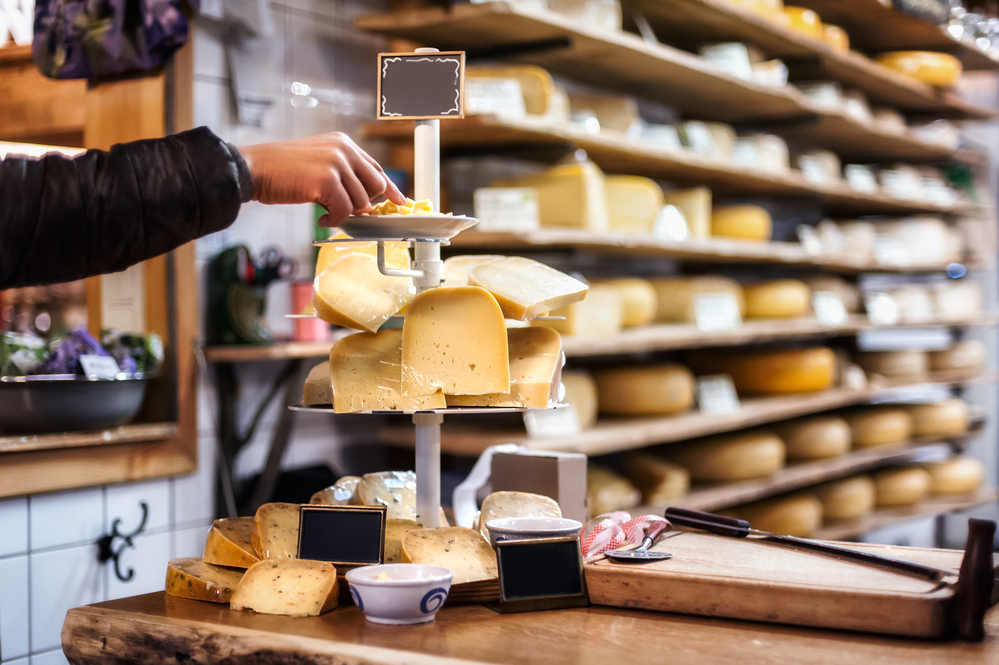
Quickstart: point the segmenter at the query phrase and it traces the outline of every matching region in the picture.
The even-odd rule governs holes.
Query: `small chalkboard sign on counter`
[[[464,52],[436,52],[432,53],[383,53],[378,56],[378,100],[377,119],[382,120],[459,118],[464,117]]]
[[[529,540],[501,541],[496,543],[497,563],[499,572],[500,602],[492,607],[502,613],[532,611],[584,606],[588,604],[584,577],[580,543],[578,537],[566,537]]]
[[[302,505],[300,512],[298,558],[330,562],[336,566],[351,566],[375,565],[383,563],[384,541],[387,510],[385,506],[348,506]]]

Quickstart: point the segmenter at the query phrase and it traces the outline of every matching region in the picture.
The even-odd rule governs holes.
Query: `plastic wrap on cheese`
[[[376,257],[368,254],[348,252],[328,266],[314,280],[314,304],[317,315],[326,322],[350,328],[373,332],[404,307],[413,299],[415,292],[411,277],[385,276],[379,271]],[[387,264],[390,268],[409,269],[409,262],[396,261],[394,265],[387,255]]]
[[[373,257],[377,257],[377,242],[371,241],[351,241],[349,242],[333,242],[322,244],[319,249],[315,274],[319,274],[341,257],[347,254],[366,254]],[[388,267],[405,269],[410,267],[411,260],[408,241],[384,241],[386,260]],[[349,240],[350,236],[338,230],[328,240]]]
[[[310,500],[310,504],[329,505],[358,505],[360,501],[357,495],[358,488],[361,478],[354,476],[344,476],[337,480],[334,484],[315,493]]]
[[[386,471],[363,475],[358,486],[357,496],[361,505],[368,505],[373,506],[384,505],[387,509],[387,520],[417,520],[416,505],[416,495],[417,483],[416,474],[411,471]]]
[[[588,288],[587,284],[544,264],[525,257],[504,257],[472,267],[469,271],[469,285],[485,288],[495,297],[506,318],[524,321],[582,300],[586,297]]]
[[[329,362],[321,362],[311,369],[305,381],[303,388],[303,405],[307,406],[324,405],[332,404],[332,387],[330,377]]]
[[[471,269],[488,262],[499,259],[506,258],[500,255],[461,255],[448,258],[443,262],[444,274],[444,281],[443,286],[447,287],[466,286],[471,285],[469,281],[469,273]]]

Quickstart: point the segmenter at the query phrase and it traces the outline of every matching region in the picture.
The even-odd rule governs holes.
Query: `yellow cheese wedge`
[[[824,520],[829,523],[844,522],[858,519],[867,515],[873,511],[876,500],[876,485],[869,476],[863,475],[843,480],[832,481],[816,487],[814,491],[821,501]]]
[[[711,216],[711,236],[724,237],[756,241],[770,241],[772,234],[772,218],[769,212],[760,206],[750,205],[729,205],[725,206],[716,206],[713,210]]]
[[[599,337],[616,334],[623,327],[624,304],[617,289],[610,286],[595,285],[589,288],[586,299],[548,313],[553,317],[564,317],[565,320],[533,320],[531,325],[551,328],[562,334],[583,337]]]
[[[203,559],[205,563],[215,565],[246,569],[261,560],[252,544],[253,517],[238,517],[215,520],[209,531],[204,550]]]
[[[727,293],[732,295],[742,315],[745,315],[745,302],[742,287],[734,280],[722,277],[713,276],[709,277],[681,277],[659,278],[650,280],[657,292],[657,311],[655,319],[658,322],[685,322],[692,323],[696,321],[696,301],[699,296],[723,293]]]
[[[361,502],[357,496],[358,487],[362,478],[354,476],[344,476],[339,479],[332,485],[313,494],[310,500],[310,504],[329,505],[357,505]]]
[[[587,471],[587,497],[589,513],[591,518],[606,513],[621,510],[629,510],[641,504],[642,494],[628,479],[607,468],[591,465]]]
[[[933,371],[974,370],[980,369],[985,365],[986,349],[984,343],[978,340],[964,340],[957,343],[948,349],[929,353],[930,367]]]
[[[582,300],[586,297],[588,286],[579,280],[537,261],[523,257],[504,257],[470,268],[469,273],[469,285],[483,287],[494,296],[506,318],[524,321]]]
[[[317,616],[335,608],[338,603],[338,581],[335,567],[331,563],[308,560],[281,561],[277,560],[264,560],[248,569],[233,594],[230,605],[232,610],[251,610],[262,614],[281,615],[295,617]]]
[[[386,520],[386,526],[383,553],[383,560],[385,564],[394,563],[402,563],[402,541],[405,534],[412,530],[421,529],[425,527],[418,522],[411,520],[393,520]]]
[[[508,491],[490,493],[482,502],[480,513],[480,532],[488,541],[489,535],[486,526],[490,520],[512,517],[540,517],[561,518],[562,514],[558,503],[553,499],[547,496],[524,492]]]
[[[686,412],[694,406],[694,377],[686,367],[673,363],[660,365],[627,367],[601,370],[594,374],[597,383],[599,412],[612,415],[666,415]]]
[[[485,263],[495,260],[505,258],[499,255],[462,255],[449,258],[443,261],[444,273],[444,282],[443,286],[448,287],[463,286],[467,286],[471,285],[469,281],[469,271],[473,268]]]
[[[892,378],[904,377],[916,380],[926,375],[929,370],[929,357],[927,352],[920,350],[899,350],[897,351],[882,351],[862,352],[857,354],[855,360],[868,374],[874,374]]]
[[[415,294],[410,277],[387,277],[378,270],[376,258],[367,254],[357,253],[346,253],[316,277],[314,285],[314,303],[317,315],[323,320],[336,325],[373,332],[412,300]],[[408,266],[388,265],[392,268],[403,268]]]
[[[710,237],[711,233],[712,203],[712,194],[710,189],[706,187],[698,187],[684,190],[675,190],[664,193],[664,204],[676,207],[682,214],[686,221],[689,234],[691,239],[702,239]]]
[[[218,603],[229,603],[233,593],[244,574],[244,571],[224,568],[208,564],[199,558],[182,558],[169,561],[166,575],[165,592],[171,596]]]
[[[507,334],[502,311],[494,297],[486,290],[479,287],[455,287],[425,291],[414,298],[404,320],[402,350],[402,393],[407,396],[432,395],[440,391],[447,395],[478,395],[510,392],[510,373]]]
[[[739,516],[749,521],[752,527],[759,530],[798,537],[809,537],[822,525],[823,509],[822,503],[813,493],[800,493],[784,497],[760,502],[744,506],[738,509]]]
[[[880,54],[875,60],[881,64],[917,80],[937,87],[947,87],[955,85],[961,78],[963,68],[959,59],[951,55],[937,52],[919,51],[898,51]]]
[[[846,31],[839,26],[831,24],[825,23],[822,28],[822,35],[823,41],[835,51],[846,54],[850,52],[850,43],[849,36]]]
[[[930,474],[931,480],[930,491],[935,494],[962,494],[976,491],[982,484],[985,469],[983,463],[977,459],[970,457],[959,456],[943,461],[924,464],[923,468]]]
[[[847,411],[843,414],[850,427],[853,444],[853,448],[860,449],[889,445],[896,445],[907,442],[912,438],[913,424],[912,416],[902,409],[893,407],[877,406]]]
[[[798,318],[807,314],[810,307],[810,290],[806,284],[798,280],[777,280],[743,287],[746,304],[746,318]]]
[[[402,360],[403,329],[388,329],[373,333],[358,333],[341,338],[333,346],[330,353],[330,362],[333,391],[334,409],[336,413],[348,413],[371,410],[413,410],[446,408],[445,397],[439,391],[428,395],[404,396],[402,384],[403,371]]]
[[[968,405],[962,400],[958,398],[952,398],[937,403],[927,404],[919,404],[908,406],[907,410],[913,419],[913,435],[919,437],[953,436],[968,432],[970,415]]]
[[[531,65],[511,65],[509,66],[482,66],[468,67],[465,71],[466,79],[515,79],[520,83],[526,112],[531,115],[546,116],[568,121],[568,110],[559,98],[559,94],[551,74],[543,68]]]
[[[814,347],[775,351],[762,351],[719,353],[701,353],[694,356],[696,369],[709,373],[724,373],[730,375],[738,392],[770,394],[789,394],[822,391],[834,386],[837,374],[837,357],[831,349],[823,347]]]
[[[268,503],[262,505],[256,512],[252,529],[251,540],[253,548],[261,559],[297,559],[300,513],[300,505],[287,503]]]
[[[512,328],[507,331],[510,363],[511,390],[507,393],[496,393],[484,395],[448,395],[445,400],[449,406],[490,407],[520,407],[542,409],[552,407],[559,402],[559,387],[561,383],[561,371],[564,361],[560,334],[551,329],[540,327]]]
[[[598,285],[611,286],[617,289],[623,305],[623,315],[622,326],[627,328],[644,326],[652,322],[656,314],[658,303],[658,296],[655,288],[647,279],[633,278],[617,278],[605,280],[597,280],[592,283]]]
[[[597,385],[590,373],[578,371],[564,371],[560,377],[565,388],[565,394],[564,401],[574,409],[582,429],[589,429],[596,423],[598,409]]]
[[[365,254],[373,257],[377,257],[377,243],[361,241],[329,243],[320,245],[317,261],[315,274],[319,275],[328,267],[346,254]],[[385,243],[386,263],[391,267],[406,268],[410,266],[409,242],[390,241]],[[330,236],[329,240],[341,240],[347,239],[351,237],[341,231],[337,231]]]
[[[492,548],[479,532],[461,527],[445,527],[441,528],[410,530],[403,535],[401,558],[404,563],[417,563],[437,565],[451,569],[455,574],[452,584],[459,584],[476,581],[498,579],[496,556]]]
[[[809,460],[830,458],[844,454],[850,450],[852,440],[850,426],[843,418],[836,416],[816,416],[789,421],[774,425],[773,429],[785,443],[787,458],[791,460]]]
[[[761,477],[771,474],[784,466],[785,448],[783,441],[774,433],[766,430],[760,430],[712,437],[680,446],[672,446],[664,452],[667,457],[688,470],[692,479],[702,481],[735,481]]]
[[[910,505],[917,503],[927,497],[931,487],[931,476],[925,469],[914,467],[883,470],[875,474],[874,479],[877,494],[876,503],[878,507],[892,507]]]
[[[639,452],[631,452],[624,457],[623,466],[624,473],[642,493],[643,503],[647,505],[662,506],[687,494],[690,484],[690,473],[684,468],[654,454]]]
[[[609,229],[609,221],[603,173],[596,165],[588,161],[558,165],[543,173],[498,181],[492,184],[498,187],[530,187],[537,190],[540,225],[547,226],[585,228],[590,230],[603,232]]]
[[[310,371],[305,381],[303,389],[303,405],[307,406],[320,405],[328,405],[332,404],[332,385],[330,375],[330,368],[328,362],[323,362],[313,367]]]
[[[637,176],[605,176],[605,187],[609,218],[609,230],[617,232],[650,234],[665,203],[665,199],[661,188],[655,181],[648,178]]]
[[[416,474],[411,471],[385,471],[376,473],[364,474],[358,486],[357,497],[360,504],[372,506],[383,505],[387,507],[387,519],[417,521],[416,504],[416,489],[417,483]]]
[[[811,10],[798,7],[785,6],[784,13],[788,21],[787,25],[791,29],[813,38],[822,39],[823,35],[823,25],[818,14]]]
[[[812,292],[830,292],[838,294],[843,303],[846,312],[851,313],[855,313],[859,311],[860,299],[859,289],[854,285],[839,277],[831,276],[821,276],[808,278],[803,280]]]

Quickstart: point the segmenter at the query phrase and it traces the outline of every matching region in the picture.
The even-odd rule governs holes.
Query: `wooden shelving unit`
[[[178,435],[178,427],[176,423],[152,423],[127,425],[111,429],[86,432],[74,432],[47,434],[13,435],[0,435],[0,454],[8,453],[95,446],[166,440]]]
[[[57,81],[44,77],[37,69],[32,61],[31,46],[4,46],[0,51],[0,140],[5,140],[68,146],[82,146],[85,110],[86,81],[80,80]]]

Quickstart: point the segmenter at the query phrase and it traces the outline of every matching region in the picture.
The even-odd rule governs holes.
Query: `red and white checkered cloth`
[[[666,521],[663,517],[652,515],[645,515],[633,518],[627,512],[619,511],[601,515],[589,521],[582,530],[582,549],[584,558],[593,556],[617,549],[627,544],[641,544],[647,529],[653,522]]]

